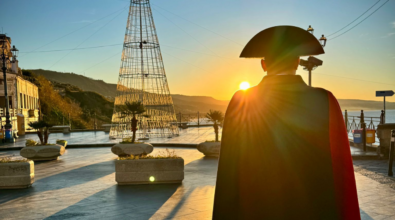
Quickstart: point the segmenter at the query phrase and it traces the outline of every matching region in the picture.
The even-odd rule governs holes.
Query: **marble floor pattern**
[[[0,219],[138,219],[211,219],[212,213],[216,174],[218,160],[214,158],[206,158],[195,149],[173,148],[185,161],[185,178],[182,184],[152,185],[118,186],[115,181],[114,164],[115,155],[111,153],[110,148],[83,148],[79,149],[69,149],[58,161],[40,162],[35,163],[35,171],[36,181],[31,188],[14,190],[0,190]],[[362,219],[366,220],[375,219],[395,219],[395,189],[356,172],[356,178]],[[16,155],[19,151],[1,151],[0,156]],[[152,154],[165,149],[157,146]]]

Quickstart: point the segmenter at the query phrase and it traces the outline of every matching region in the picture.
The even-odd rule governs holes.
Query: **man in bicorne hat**
[[[223,130],[214,203],[213,219],[315,219],[345,219],[349,220],[360,219],[360,215],[352,161],[346,128],[338,102],[331,92],[322,89],[307,86],[299,75],[295,75],[299,62],[299,56],[317,55],[325,53],[315,36],[300,28],[291,26],[278,26],[264,30],[253,37],[243,50],[240,57],[262,59],[262,67],[268,73],[258,85],[245,91],[238,91],[233,97],[226,112]]]

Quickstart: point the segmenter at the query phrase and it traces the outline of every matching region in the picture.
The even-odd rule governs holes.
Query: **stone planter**
[[[28,162],[24,162],[4,163],[0,163],[0,189],[8,189],[27,188],[31,186],[34,182],[34,164],[33,160]]]
[[[145,143],[135,144],[121,144],[121,143],[113,146],[111,150],[113,153],[121,157],[123,157],[133,155],[139,155],[146,154],[146,155],[152,152],[153,150],[153,146],[150,144]]]
[[[57,160],[59,156],[63,155],[65,151],[65,147],[60,145],[38,145],[40,146],[25,147],[21,149],[20,154],[21,156],[34,161],[53,160]]]
[[[162,184],[177,183],[181,183],[184,178],[184,160],[181,158],[177,159],[149,159],[127,160],[118,160],[115,162],[116,178],[118,185],[150,184]]]
[[[211,157],[219,157],[220,152],[221,142],[201,142],[197,147],[198,150],[206,156]]]

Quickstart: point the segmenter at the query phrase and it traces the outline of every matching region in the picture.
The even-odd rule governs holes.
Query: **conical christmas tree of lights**
[[[117,95],[115,99],[115,103],[110,134],[110,138],[121,138],[131,136],[131,115],[126,116],[122,114],[116,106],[123,105],[127,102],[133,102],[140,101],[147,110],[143,115],[137,115],[138,123],[137,137],[141,139],[152,137],[170,137],[178,134],[178,128],[176,125],[176,117],[174,107],[167,80],[158,39],[149,0],[131,0],[125,36],[117,87]]]

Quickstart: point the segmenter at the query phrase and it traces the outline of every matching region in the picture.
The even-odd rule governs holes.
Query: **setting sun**
[[[250,88],[250,84],[247,82],[242,82],[239,87],[241,90],[246,90]]]

